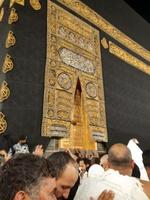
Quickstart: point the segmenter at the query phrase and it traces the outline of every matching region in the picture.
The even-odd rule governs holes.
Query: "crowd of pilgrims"
[[[26,136],[20,136],[19,141],[6,151],[5,149],[0,149],[0,200],[62,200],[66,199],[71,200],[144,200],[150,200],[150,149],[142,151],[137,144],[136,138],[129,141],[128,145],[120,143],[116,143],[109,148],[107,153],[103,154],[96,152],[92,152],[76,150],[66,150],[54,152],[47,157],[45,157],[42,145],[37,145],[32,153],[29,149]]]

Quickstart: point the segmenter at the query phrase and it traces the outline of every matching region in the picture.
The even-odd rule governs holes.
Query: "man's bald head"
[[[108,157],[109,167],[113,169],[118,169],[119,172],[119,169],[127,169],[129,167],[133,168],[133,164],[131,152],[130,151],[126,145],[119,143],[112,145],[108,152]]]

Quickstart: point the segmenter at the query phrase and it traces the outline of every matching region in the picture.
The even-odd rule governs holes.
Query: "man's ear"
[[[131,162],[131,167],[133,171],[135,164],[133,160]]]
[[[15,196],[13,200],[27,200],[28,198],[27,199],[28,194],[26,192],[22,191],[18,191]]]
[[[107,167],[108,169],[111,168],[111,165],[109,161],[107,159]]]

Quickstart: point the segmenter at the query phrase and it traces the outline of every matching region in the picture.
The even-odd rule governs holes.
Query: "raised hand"
[[[114,195],[115,197],[114,192],[106,190],[104,190],[100,195],[97,200],[114,200]],[[90,200],[94,200],[95,199],[91,197]]]
[[[43,156],[43,146],[41,145],[37,145],[35,148],[35,150],[33,152],[34,155]]]

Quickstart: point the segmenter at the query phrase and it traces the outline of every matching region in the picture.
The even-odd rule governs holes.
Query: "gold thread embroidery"
[[[2,68],[3,73],[7,73],[9,71],[13,69],[14,65],[12,59],[12,57],[8,54],[6,54]]]
[[[3,82],[0,89],[0,102],[2,102],[7,99],[8,99],[8,98],[10,95],[10,88],[9,90],[8,85],[6,81],[3,81]]]
[[[15,45],[16,41],[16,39],[13,32],[11,31],[9,31],[5,44],[5,47],[8,48]]]
[[[4,1],[5,0],[0,0],[0,7],[1,7]]]
[[[83,3],[78,0],[58,0],[58,1],[74,11],[92,23],[112,37],[125,46],[134,52],[148,61],[150,61],[150,51],[147,50],[123,33],[118,29],[112,25],[106,20],[98,14]]]
[[[101,41],[102,46],[106,49],[108,49],[108,43],[106,39],[107,38],[103,38]]]
[[[41,4],[39,0],[30,0],[30,4],[33,9],[36,10],[40,10],[41,8]]]
[[[12,8],[8,19],[8,24],[11,24],[17,21],[18,21],[18,15],[15,8]]]
[[[25,0],[10,0],[10,7],[11,7],[16,3],[23,6],[25,5]]]
[[[3,19],[4,13],[4,8],[1,8],[0,13],[0,23]]]
[[[109,42],[109,52],[122,60],[138,69],[147,74],[150,75],[150,66],[144,63],[144,62],[133,56],[126,51],[116,45],[110,41]]]
[[[7,128],[7,123],[5,119],[5,115],[1,112],[0,113],[0,134],[4,133]]]

